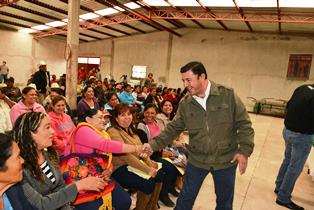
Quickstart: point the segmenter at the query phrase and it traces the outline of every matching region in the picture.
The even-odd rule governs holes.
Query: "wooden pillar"
[[[65,56],[67,65],[66,66],[66,98],[69,105],[72,109],[76,109],[77,105],[77,85],[78,63],[79,40],[79,18],[80,4],[80,0],[68,0],[68,14],[67,37],[67,43]]]

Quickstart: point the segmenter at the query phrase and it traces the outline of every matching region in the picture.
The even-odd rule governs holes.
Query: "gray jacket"
[[[67,186],[59,169],[54,167],[48,158],[48,156],[45,152],[45,156],[49,166],[57,181],[53,184],[43,173],[44,183],[34,178],[29,170],[24,168],[23,173],[24,179],[23,177],[22,185],[24,193],[30,203],[34,206],[40,210],[49,210],[60,209],[65,210],[72,209],[69,203],[73,201],[76,197],[78,192],[75,183]]]
[[[189,133],[189,144],[188,148],[189,156],[189,162],[197,167],[207,169],[214,168],[214,170],[226,168],[232,165],[230,162],[236,153],[240,153],[249,156],[253,152],[254,142],[253,144],[254,132],[250,119],[244,105],[238,96],[234,93],[233,89],[211,82],[210,93],[206,105],[206,112],[203,108],[193,97],[188,96],[180,102],[178,110],[174,119],[168,124],[163,132],[152,140],[150,144],[154,151],[158,150],[168,145],[186,128]]]

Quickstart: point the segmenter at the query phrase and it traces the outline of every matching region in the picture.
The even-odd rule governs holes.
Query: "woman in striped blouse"
[[[22,187],[25,195],[30,203],[37,208],[46,210],[53,209],[72,209],[70,204],[76,197],[78,192],[82,190],[102,191],[104,185],[104,181],[102,178],[94,177],[88,177],[67,186],[64,181],[58,165],[58,157],[56,151],[52,148],[53,132],[49,118],[45,113],[37,112],[29,112],[20,116],[17,120],[14,126],[13,133],[14,137],[20,149],[20,155],[26,161],[24,162]]]

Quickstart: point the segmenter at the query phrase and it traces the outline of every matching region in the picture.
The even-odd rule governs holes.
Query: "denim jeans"
[[[4,75],[0,74],[0,83],[4,83],[5,82],[5,78]]]
[[[228,168],[214,171],[215,170],[208,170],[196,167],[189,163],[188,163],[183,179],[183,187],[177,201],[176,205],[175,210],[192,210],[194,203],[199,191],[202,184],[205,178],[209,172],[212,174],[214,182],[216,198],[216,210],[232,210],[233,202],[235,181],[236,171],[236,165],[232,166]]]
[[[285,150],[284,159],[281,165],[276,181],[276,190],[278,190],[278,195],[277,200],[278,200],[284,203],[291,203],[291,195],[297,179],[302,171],[306,160],[311,150],[312,144],[313,135],[297,133],[284,128],[283,131],[283,135],[285,142]]]

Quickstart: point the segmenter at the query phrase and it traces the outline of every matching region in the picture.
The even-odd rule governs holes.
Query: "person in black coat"
[[[47,87],[51,87],[50,78],[50,74],[48,70],[47,72],[47,66],[45,62],[43,61],[41,61],[39,65],[39,69],[34,75],[32,81],[36,86],[37,91],[38,89],[39,95],[39,101],[41,102],[44,100],[48,93],[46,92],[48,91]]]

